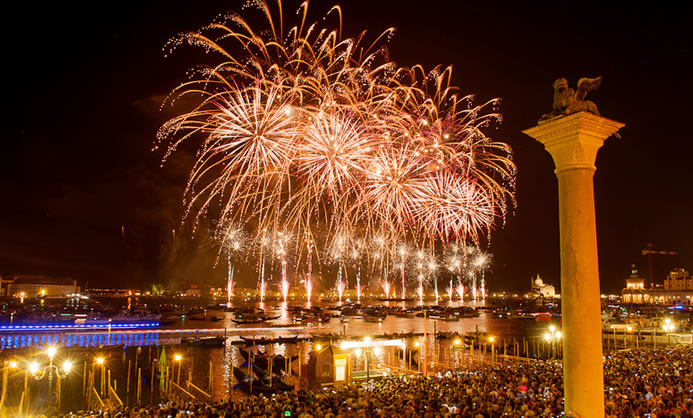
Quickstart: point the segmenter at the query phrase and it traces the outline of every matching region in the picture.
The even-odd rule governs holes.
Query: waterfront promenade
[[[109,416],[147,417],[151,416],[244,417],[281,417],[285,416],[312,417],[484,417],[507,416],[513,417],[558,416],[562,411],[562,374],[560,363],[550,361],[520,362],[482,362],[469,360],[463,363],[459,369],[442,371],[425,378],[421,376],[394,377],[323,390],[291,392],[273,396],[246,396],[214,401],[175,400],[155,405],[147,405],[110,411]],[[693,384],[693,350],[689,347],[680,346],[669,349],[627,350],[605,357],[605,401],[607,417],[680,417],[693,415],[693,397],[689,389]],[[101,416],[103,412],[74,412],[78,416]]]

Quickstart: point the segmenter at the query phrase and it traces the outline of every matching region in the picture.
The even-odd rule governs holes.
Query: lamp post
[[[177,366],[177,373],[176,384],[180,385],[180,379],[181,365],[182,355],[180,354],[175,354],[174,357],[175,363]]]
[[[372,341],[370,337],[365,337],[364,340],[363,351],[360,347],[355,349],[354,353],[357,357],[361,357],[362,353],[364,356],[365,365],[367,377],[367,383],[370,379],[370,373],[369,354],[372,355],[377,356],[382,353],[382,349],[377,346],[372,348],[372,350],[368,350],[371,348],[371,341]]]
[[[453,349],[455,352],[455,370],[457,370],[459,362],[459,353],[461,344],[461,340],[459,338],[455,338],[453,341]]]
[[[666,345],[670,346],[671,344],[671,334],[670,334],[675,328],[674,324],[673,324],[669,318],[667,318],[663,327],[664,330],[667,335],[668,344]]]
[[[102,357],[96,357],[95,360],[95,364],[99,366],[100,372],[100,387],[101,385],[100,391],[100,395],[103,396],[105,389],[105,359]]]
[[[491,362],[493,363],[495,360],[495,337],[493,336],[489,336],[488,339],[488,341],[491,345]]]
[[[64,379],[68,375],[72,368],[72,364],[68,359],[63,362],[62,372],[57,366],[53,364],[53,360],[57,352],[57,348],[54,346],[49,346],[45,352],[49,360],[49,365],[44,366],[42,370],[38,362],[34,361],[29,364],[29,371],[35,380],[42,380],[47,377],[48,381],[49,389],[49,394],[53,397],[53,379]]]
[[[546,342],[551,344],[551,358],[555,358],[555,345],[556,341],[559,341],[562,335],[560,330],[558,330],[553,324],[549,326],[549,332],[544,333],[544,338]]]

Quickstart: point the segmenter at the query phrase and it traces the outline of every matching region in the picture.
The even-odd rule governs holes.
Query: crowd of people
[[[562,372],[560,363],[537,361],[529,363],[466,363],[462,369],[428,376],[395,377],[314,391],[302,391],[266,396],[249,396],[230,401],[200,404],[170,402],[164,405],[107,412],[81,413],[67,416],[154,417],[273,417],[330,418],[353,417],[421,417],[430,418],[455,416],[470,417],[559,417],[563,412]],[[693,349],[689,347],[677,347],[668,349],[623,351],[605,356],[605,406],[607,417],[678,417],[693,416]]]

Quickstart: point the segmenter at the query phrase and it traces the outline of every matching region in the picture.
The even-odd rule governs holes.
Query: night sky
[[[185,149],[161,169],[161,153],[151,151],[157,129],[171,114],[158,111],[163,97],[185,79],[185,69],[212,60],[198,49],[184,48],[166,59],[161,49],[169,38],[182,31],[199,29],[221,12],[241,9],[243,1],[173,1],[39,4],[24,1],[3,21],[3,122],[0,167],[0,274],[34,273],[73,277],[94,287],[138,287],[147,282],[220,284],[226,270],[223,264],[214,267],[216,250],[203,230],[194,235],[187,225],[180,229],[183,190],[193,159]],[[691,32],[686,11],[659,2],[608,8],[593,2],[557,2],[529,7],[527,2],[420,1],[343,0],[345,35],[356,35],[364,28],[373,36],[393,25],[398,30],[390,45],[390,58],[402,65],[454,65],[454,82],[464,94],[476,93],[479,103],[500,96],[504,123],[487,134],[512,146],[517,167],[517,208],[493,234],[489,249],[494,256],[489,288],[528,290],[530,277],[538,273],[549,283],[559,285],[557,185],[550,156],[540,144],[521,133],[551,109],[553,79],[566,76],[573,88],[580,77],[604,76],[602,86],[588,96],[606,117],[626,123],[621,140],[610,138],[599,153],[595,183],[601,281],[603,291],[620,290],[633,262],[646,274],[647,262],[641,251],[651,241],[656,249],[680,252],[678,256],[655,256],[655,270],[657,282],[673,267],[693,268],[693,248],[691,140]],[[331,2],[314,0],[311,5],[313,19],[319,19]],[[292,23],[297,2],[285,1],[285,18]],[[254,286],[254,275],[240,278],[240,286]]]

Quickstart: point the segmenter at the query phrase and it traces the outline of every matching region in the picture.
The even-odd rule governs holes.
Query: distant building
[[[640,304],[664,304],[671,305],[675,304],[690,305],[693,297],[693,279],[691,279],[689,272],[681,268],[677,268],[671,271],[664,280],[664,286],[659,285],[649,289],[645,288],[645,279],[640,277],[636,268],[632,264],[631,271],[631,276],[626,279],[626,287],[621,291],[623,303]]]
[[[691,279],[689,272],[681,268],[676,268],[669,273],[666,278],[664,282],[664,289],[669,290],[693,290],[693,279]]]
[[[90,288],[86,293],[93,297],[122,297],[135,296],[139,296],[143,293],[138,289],[133,289],[99,288]]]
[[[532,278],[532,282],[531,284],[532,288],[532,292],[542,297],[548,298],[552,298],[556,296],[555,287],[552,285],[545,284],[539,275],[537,275],[536,278]]]
[[[0,277],[0,294],[3,296],[32,298],[35,297],[62,297],[80,292],[80,288],[77,284],[76,280],[69,278],[57,278],[40,275],[14,274]]]
[[[202,285],[190,284],[181,295],[187,297],[214,297],[212,298],[220,297],[226,297],[226,288],[213,287],[208,285]]]

